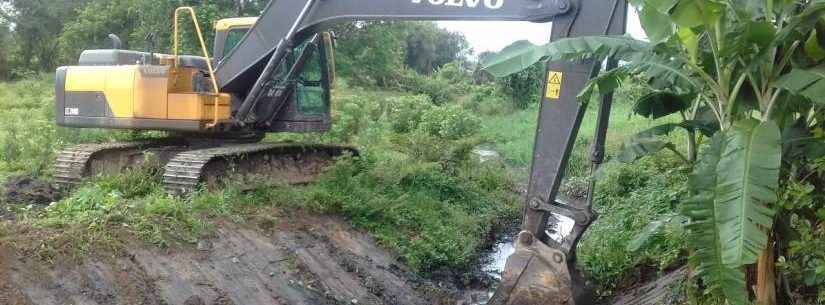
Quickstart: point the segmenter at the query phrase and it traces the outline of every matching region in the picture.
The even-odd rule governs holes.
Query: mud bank
[[[148,246],[136,240],[117,253],[91,254],[79,260],[57,257],[49,263],[31,255],[38,242],[22,242],[9,236],[0,239],[0,305],[53,305],[76,304],[104,305],[125,304],[190,305],[207,304],[223,305],[288,304],[474,304],[484,303],[485,290],[466,290],[416,276],[387,251],[379,247],[371,237],[352,228],[340,217],[306,215],[280,214],[269,228],[254,227],[228,222],[219,223],[213,237],[199,241],[197,245],[164,249]]]

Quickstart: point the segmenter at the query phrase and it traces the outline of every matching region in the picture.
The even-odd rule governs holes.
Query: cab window
[[[228,31],[224,44],[224,47],[222,56],[225,57],[236,47],[248,30],[250,28],[233,28]]]
[[[327,92],[324,86],[323,76],[324,62],[322,62],[324,54],[319,46],[304,65],[303,70],[298,79],[296,94],[298,110],[301,113],[307,115],[324,115],[328,110],[328,100],[326,97]],[[295,54],[300,54],[306,44],[306,42],[297,48]]]

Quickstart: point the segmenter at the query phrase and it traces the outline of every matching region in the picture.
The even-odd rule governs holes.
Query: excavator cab
[[[261,123],[255,124],[260,128],[268,132],[304,132],[327,131],[331,125],[330,113],[331,103],[331,91],[334,80],[334,59],[331,33],[323,32],[306,38],[289,51],[280,65],[276,66],[272,74],[272,78],[268,83],[264,84],[265,88],[260,101],[253,106],[252,115],[258,118]]]
[[[324,32],[307,38],[293,49],[286,60],[276,68],[271,88],[278,88],[277,81],[285,82],[294,87],[283,104],[281,110],[271,110],[273,104],[278,104],[278,100],[257,104],[253,113],[262,113],[277,112],[263,126],[268,132],[292,132],[327,131],[331,124],[330,116],[331,92],[335,80],[333,39],[331,33]],[[258,17],[223,18],[215,23],[214,62],[219,63],[225,57],[230,56],[235,49],[258,20]],[[288,79],[293,66],[298,68],[298,75],[292,79]],[[277,90],[270,90],[267,97],[271,99],[277,94]],[[239,102],[233,102],[233,111],[239,106]]]

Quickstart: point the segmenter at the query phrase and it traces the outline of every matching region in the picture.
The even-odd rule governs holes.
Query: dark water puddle
[[[512,236],[499,241],[495,244],[487,255],[482,270],[495,280],[500,281],[508,257],[514,253],[515,249]],[[574,224],[573,220],[569,218],[555,215],[558,220],[554,230],[548,230],[547,233],[551,238],[557,241],[561,241],[563,237],[570,233]],[[485,305],[494,292],[497,287],[498,281],[496,284],[491,286],[485,299],[481,301],[473,303],[463,303],[470,305]]]

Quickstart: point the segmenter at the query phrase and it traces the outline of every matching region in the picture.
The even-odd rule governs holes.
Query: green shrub
[[[780,191],[779,206],[780,210],[784,211],[789,215],[781,218],[780,222],[787,235],[794,236],[795,240],[787,241],[787,257],[779,257],[778,268],[787,279],[796,304],[806,304],[815,299],[818,304],[825,304],[825,226],[821,225],[825,222],[825,194],[821,191],[825,183],[825,158],[818,158],[803,168],[796,169],[789,175],[793,177]]]
[[[423,94],[429,96],[433,103],[437,105],[442,105],[451,101],[459,94],[459,88],[433,77],[429,77],[421,75],[414,71],[409,69],[404,69],[401,74],[399,87],[403,90],[417,94]]]
[[[544,76],[545,67],[542,65],[534,65],[529,68],[520,72],[496,80],[496,83],[503,94],[509,98],[513,106],[518,109],[527,109],[529,106],[537,103],[541,94],[542,83]]]
[[[682,184],[688,178],[679,168],[676,158],[659,156],[631,164],[607,163],[597,183],[594,208],[601,216],[591,227],[579,247],[578,255],[580,263],[591,278],[600,285],[599,293],[603,295],[612,295],[616,288],[635,282],[639,266],[643,266],[642,270],[650,268],[657,269],[664,269],[680,261],[683,257],[682,246],[685,240],[682,232],[665,230],[656,234],[633,251],[628,251],[628,246],[652,223],[673,214],[682,197],[687,194]]]
[[[477,134],[481,125],[481,121],[479,117],[456,105],[437,107],[431,108],[422,115],[420,128],[424,131],[432,135],[454,140],[470,136]]]
[[[387,119],[395,132],[406,133],[416,129],[420,123],[424,114],[432,108],[432,103],[427,95],[416,95],[414,96],[407,96],[391,97],[387,99]]]
[[[445,65],[436,71],[431,77],[439,80],[448,84],[458,86],[466,86],[470,84],[472,80],[472,76],[468,70],[461,66],[461,62],[452,62]]]
[[[513,109],[512,104],[507,102],[507,98],[503,96],[498,87],[492,84],[483,84],[470,87],[471,96],[466,107],[475,112],[484,115],[500,115],[510,113]]]
[[[319,184],[309,188],[312,200],[321,203],[325,211],[341,213],[349,216],[355,224],[372,232],[380,243],[398,252],[411,267],[422,272],[429,272],[441,268],[469,268],[478,257],[479,251],[486,242],[484,237],[493,227],[517,216],[519,207],[515,194],[508,190],[512,183],[499,164],[489,163],[480,164],[471,160],[445,169],[443,164],[422,160],[412,157],[381,161],[363,157],[359,159],[345,159],[338,162]]]

